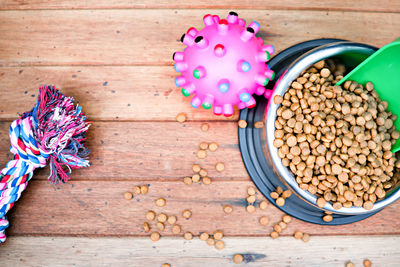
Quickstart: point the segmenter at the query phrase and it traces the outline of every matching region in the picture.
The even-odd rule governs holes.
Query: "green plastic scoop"
[[[364,86],[368,81],[372,82],[380,98],[388,102],[388,110],[399,117],[400,115],[400,37],[393,42],[381,48],[365,60],[336,84],[340,85],[348,80],[355,81]],[[392,146],[391,151],[394,153],[400,150],[400,139]],[[400,131],[400,117],[393,122],[397,130]]]

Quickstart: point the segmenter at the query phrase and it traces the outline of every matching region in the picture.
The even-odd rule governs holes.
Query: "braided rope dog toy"
[[[12,208],[21,195],[22,191],[26,188],[28,181],[32,178],[34,169],[45,167],[48,159],[50,167],[50,173],[48,179],[55,185],[67,182],[72,169],[80,168],[89,166],[88,156],[89,152],[84,146],[86,132],[90,126],[90,122],[87,122],[80,106],[74,106],[74,98],[66,96],[59,92],[58,89],[52,86],[41,86],[39,90],[38,102],[32,110],[23,114],[21,118],[14,121],[11,125],[9,131],[11,142],[11,146],[10,150],[15,156],[0,173],[0,244],[6,240],[5,230],[9,225],[6,215],[8,211]]]

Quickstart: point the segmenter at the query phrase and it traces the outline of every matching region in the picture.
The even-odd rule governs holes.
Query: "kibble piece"
[[[202,159],[206,158],[207,154],[206,150],[199,150],[197,153],[197,157],[200,159]]]
[[[221,250],[225,247],[225,245],[223,241],[222,240],[218,240],[217,242],[216,240],[215,247],[216,249]]]
[[[156,222],[158,223],[156,225],[159,230],[162,231],[166,228],[165,227],[164,223],[160,222]]]
[[[365,203],[364,201],[363,208],[367,210],[371,210],[373,207],[373,202],[371,201],[366,201]]]
[[[285,222],[282,221],[278,223],[278,224],[282,230],[285,229],[286,229],[287,225]]]
[[[206,242],[207,242],[208,245],[211,246],[215,245],[215,239],[211,237],[209,237]]]
[[[188,116],[184,113],[179,113],[176,117],[176,121],[182,123],[186,121],[187,117]]]
[[[286,223],[292,222],[290,221],[292,220],[291,216],[287,215],[285,215],[282,217],[282,221]]]
[[[255,206],[251,205],[249,205],[246,207],[246,211],[249,213],[254,213],[256,209]]]
[[[274,191],[270,193],[271,198],[276,199],[280,196],[279,195],[277,192]]]
[[[166,214],[162,213],[161,212],[158,216],[158,221],[163,223],[167,221],[167,217],[168,218]]]
[[[247,202],[252,204],[253,203],[256,201],[256,196],[255,195],[251,195],[246,198]]]
[[[201,129],[203,132],[207,132],[209,129],[209,124],[208,123],[205,123],[201,124]]]
[[[275,224],[273,228],[274,230],[275,231],[279,233],[283,230],[282,229],[279,224]]]
[[[279,206],[284,206],[285,202],[285,199],[281,197],[280,197],[276,199],[276,204]]]
[[[160,266],[163,267],[170,267],[172,266],[168,263],[164,263]]]
[[[330,74],[331,73],[329,69],[327,68],[323,68],[320,73],[323,78],[327,78]]]
[[[220,162],[216,164],[215,167],[218,172],[220,172],[224,171],[225,165],[224,167],[224,163]]]
[[[243,256],[240,254],[235,254],[233,257],[233,259],[234,263],[239,264],[243,262]]]
[[[179,234],[181,232],[181,228],[180,225],[179,225],[176,224],[172,226],[172,233],[175,234]]]
[[[250,186],[247,188],[247,191],[248,195],[251,195],[249,196],[254,195],[256,194],[256,191],[254,187]]]
[[[210,143],[208,148],[211,152],[215,152],[218,148],[218,144],[214,142]]]
[[[197,173],[200,172],[201,168],[200,165],[196,164],[195,163],[192,167],[193,172]]]
[[[265,210],[268,206],[268,202],[264,200],[262,201],[261,201],[259,205],[260,209]]]
[[[186,185],[190,185],[194,182],[193,181],[191,177],[185,177],[183,180],[183,181]]]
[[[194,174],[191,178],[193,183],[194,182],[199,182],[200,180],[200,175],[196,173],[197,174]]]
[[[346,267],[355,267],[355,264],[351,262],[347,262],[346,265]]]
[[[368,259],[365,259],[363,262],[364,267],[371,267],[372,266],[372,262]]]
[[[304,242],[308,242],[310,239],[310,235],[306,233],[304,233],[302,237],[302,241]]]
[[[208,177],[203,177],[202,180],[203,184],[207,185],[211,184],[211,179]]]
[[[275,239],[279,237],[279,233],[274,231],[270,233],[271,238]]]
[[[152,221],[155,219],[156,215],[154,211],[148,211],[146,214],[146,216],[147,220]]]
[[[152,232],[150,236],[151,240],[155,242],[159,240],[160,238],[160,234],[157,232]]]
[[[262,121],[258,121],[254,123],[254,127],[257,128],[263,128],[264,126],[264,122]]]
[[[133,189],[133,193],[134,195],[138,195],[141,194],[141,188],[138,186],[134,186]]]
[[[168,216],[168,220],[167,218],[168,223],[172,225],[176,223],[177,219],[177,217],[173,215]]]
[[[279,95],[275,95],[274,98],[274,103],[278,105],[282,103],[284,99],[283,98],[283,97]]]
[[[301,239],[303,237],[303,233],[301,231],[297,231],[294,233],[294,237],[297,239]]]
[[[203,177],[208,175],[208,174],[207,170],[203,169],[201,169],[199,173],[199,175]]]
[[[130,192],[125,192],[123,196],[124,196],[124,199],[129,200],[131,200],[133,198],[133,194]]]
[[[223,237],[223,232],[220,230],[216,230],[213,235],[214,237],[214,239],[219,240],[221,240]]]
[[[322,198],[318,198],[317,201],[317,205],[322,208],[323,207],[325,206],[326,202],[326,200],[325,199],[321,197]]]
[[[225,205],[223,208],[224,212],[228,214],[232,212],[233,211],[233,207],[229,205]]]
[[[149,189],[148,186],[149,185],[144,185],[140,187],[141,193],[142,194],[147,194]]]
[[[190,232],[185,232],[184,235],[184,239],[189,240],[191,240],[193,238],[193,234]]]
[[[267,216],[263,216],[259,218],[259,223],[263,226],[264,226],[268,225],[269,221],[269,220]]]
[[[142,224],[143,229],[145,232],[149,232],[151,228],[150,227],[149,223],[145,222]]]
[[[200,149],[202,150],[206,150],[208,147],[208,143],[204,142],[201,142],[199,146]]]
[[[192,212],[189,210],[187,209],[182,212],[182,216],[187,219],[188,219],[192,216]]]
[[[331,222],[333,219],[332,215],[325,215],[324,217],[323,215],[323,220],[326,222]]]
[[[209,238],[209,234],[204,232],[202,233],[201,233],[199,237],[201,241],[202,240],[205,241]]]
[[[160,198],[156,200],[156,204],[158,207],[162,207],[166,205],[166,200],[164,198]]]
[[[244,120],[239,120],[238,122],[238,126],[241,128],[246,128],[247,126],[247,122]]]
[[[289,190],[285,190],[282,194],[282,197],[286,199],[287,198],[289,198],[292,194],[293,193]]]

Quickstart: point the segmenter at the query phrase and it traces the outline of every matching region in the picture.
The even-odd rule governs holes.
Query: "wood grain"
[[[319,267],[323,262],[323,266],[344,266],[348,261],[352,261],[357,266],[362,266],[363,259],[369,259],[374,266],[395,267],[400,261],[400,253],[398,249],[400,242],[400,235],[392,236],[348,236],[312,237],[308,243],[304,243],[291,237],[284,237],[274,240],[263,238],[225,238],[226,248],[219,252],[198,239],[188,241],[176,238],[164,238],[155,243],[148,239],[140,238],[86,238],[56,237],[10,237],[1,249],[0,256],[5,266],[148,266],[160,266],[167,261],[172,267],[235,266],[250,266],[254,267],[277,266],[310,266]],[[233,264],[232,258],[235,253],[243,253],[245,261],[240,265]]]
[[[3,11],[0,15],[0,65],[5,66],[20,65],[172,65],[172,52],[185,48],[179,41],[182,34],[191,26],[202,27],[202,18],[204,14],[213,13],[226,16],[229,10],[212,10],[135,9],[131,10],[55,10],[50,12],[46,10],[30,11]],[[260,35],[268,43],[273,44],[278,52],[299,42],[322,37],[341,38],[381,46],[392,41],[395,37],[400,35],[400,13],[369,13],[330,11],[304,11],[300,12],[293,10],[239,10],[238,13],[248,21],[256,20],[263,26]]]
[[[203,231],[212,232],[221,228],[227,236],[267,236],[271,231],[273,225],[280,221],[283,213],[270,204],[267,210],[263,211],[259,209],[253,214],[249,214],[245,211],[247,188],[252,182],[215,182],[210,185],[195,184],[188,186],[180,182],[144,182],[138,183],[122,181],[73,181],[56,190],[46,181],[33,180],[29,185],[21,200],[16,204],[10,217],[11,226],[8,231],[9,235],[64,235],[105,236],[147,236],[140,227],[145,220],[145,212],[152,209],[158,213],[163,212],[169,215],[176,214],[183,231],[190,231],[196,235]],[[363,221],[349,225],[337,226],[321,226],[303,222],[294,219],[281,234],[285,236],[291,236],[297,229],[313,235],[357,235],[380,234],[400,234],[400,202],[396,202],[379,213]],[[132,190],[132,186],[144,183],[149,184],[149,193],[145,195],[139,195],[130,201],[123,199],[123,192]],[[267,215],[270,220],[269,226],[263,227],[258,223],[258,218],[263,215]],[[182,219],[181,212],[185,209],[191,209],[193,215],[190,220]],[[155,206],[155,200],[160,197],[165,198],[167,202],[166,206],[161,208]],[[232,205],[234,210],[229,216],[223,212],[223,205]],[[164,232],[160,232],[164,236],[172,235],[169,224]],[[154,223],[150,226],[155,228]]]
[[[64,93],[73,97],[82,105],[87,116],[92,120],[141,121],[174,121],[177,114],[184,111],[188,116],[188,120],[217,120],[226,121],[225,116],[214,116],[212,111],[201,108],[193,109],[190,105],[190,98],[184,97],[174,83],[175,72],[172,66],[100,66],[92,67],[82,66],[64,67],[51,67],[6,67],[0,68],[0,103],[8,103],[0,106],[0,120],[13,120],[17,118],[19,113],[22,113],[33,107],[37,99],[38,87],[43,84],[54,84]],[[237,108],[234,119],[238,117]]]
[[[175,122],[94,122],[88,133],[88,145],[91,152],[90,158],[92,165],[91,167],[73,171],[72,180],[123,180],[136,181],[151,180],[167,181],[175,180],[182,181],[183,177],[193,175],[192,166],[195,162],[207,169],[211,178],[219,180],[250,180],[243,164],[238,146],[237,127],[235,122],[209,122],[210,129],[207,133],[200,130],[201,122],[186,123],[182,124]],[[9,122],[0,122],[0,160],[1,166],[5,165],[6,161],[10,160],[12,155],[8,151],[10,144],[8,133]],[[195,154],[199,149],[199,144],[204,141],[209,143],[214,142],[220,145],[216,152],[208,152],[207,158],[199,160]],[[225,171],[219,174],[215,169],[216,162],[225,162]],[[46,179],[47,169],[36,171],[35,177],[39,179]]]
[[[268,1],[258,0],[238,0],[222,1],[200,0],[194,2],[173,0],[172,1],[142,0],[138,1],[120,0],[89,0],[85,1],[71,0],[54,0],[50,1],[40,0],[5,0],[0,3],[0,9],[6,10],[9,9],[26,10],[31,9],[99,9],[116,8],[120,9],[135,8],[141,9],[144,8],[213,8],[248,9],[288,9],[311,10],[348,10],[359,11],[390,12],[400,12],[400,6],[398,2],[389,0],[377,1],[378,0],[368,1],[356,0],[351,2],[330,0],[329,1],[293,0],[272,0]]]

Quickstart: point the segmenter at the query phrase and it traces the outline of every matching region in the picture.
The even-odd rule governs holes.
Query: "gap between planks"
[[[387,267],[398,266],[400,259],[400,253],[398,249],[400,242],[400,235],[390,236],[346,236],[312,237],[308,244],[290,237],[282,237],[275,240],[263,238],[224,238],[225,248],[219,251],[196,238],[190,241],[174,238],[162,238],[158,243],[142,238],[85,238],[63,237],[9,237],[5,244],[1,244],[0,255],[4,266],[69,266],[73,265],[84,266],[160,266],[168,261],[173,267],[234,266],[250,266],[254,267],[275,266],[344,266],[348,261],[352,261],[357,266],[362,266],[363,259],[369,259],[373,266],[383,266]],[[233,263],[232,258],[237,253],[244,254],[244,264],[238,265]]]

